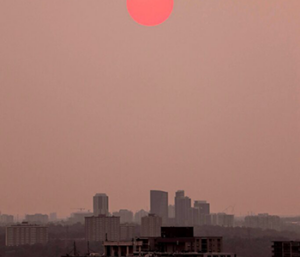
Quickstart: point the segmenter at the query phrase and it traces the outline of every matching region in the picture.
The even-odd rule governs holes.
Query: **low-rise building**
[[[24,222],[20,224],[13,225],[6,227],[6,246],[14,246],[27,245],[25,244],[31,245],[39,243],[44,244],[48,242],[48,227],[34,224],[30,224],[26,222]]]

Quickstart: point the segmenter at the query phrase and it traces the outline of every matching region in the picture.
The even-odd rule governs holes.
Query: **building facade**
[[[181,226],[185,226],[190,225],[191,205],[191,199],[185,195],[184,191],[180,190],[181,191],[177,191],[175,197],[175,217],[176,225]]]
[[[94,216],[103,215],[109,215],[109,204],[108,197],[107,195],[102,193],[97,193],[93,198],[93,210]]]
[[[46,226],[37,225],[26,223],[28,222],[23,222],[23,223],[15,225],[8,226],[6,229],[6,246],[14,246],[27,245],[31,245],[39,243],[44,244],[48,242],[48,227]]]
[[[34,224],[47,224],[49,221],[49,216],[46,214],[41,214],[37,213],[39,214],[35,214],[27,215],[25,217],[25,222],[26,222]]]
[[[120,227],[120,240],[122,241],[133,240],[134,237],[135,239],[136,225],[132,223],[128,223],[126,224],[121,224]]]
[[[113,216],[119,216],[120,218],[120,222],[123,223],[132,223],[133,221],[133,214],[130,210],[124,209],[122,209],[117,212],[113,212]]]
[[[300,255],[300,241],[274,241],[273,244],[272,248],[273,250],[273,257],[299,257]]]
[[[155,214],[158,216],[160,216],[162,219],[163,224],[166,224],[168,219],[168,192],[161,191],[155,190],[151,190],[150,193],[150,213]]]
[[[161,217],[154,214],[148,214],[150,215],[146,216],[141,219],[141,236],[144,237],[158,237],[161,235],[162,219]]]
[[[100,241],[102,242],[107,240],[112,241],[119,241],[120,239],[120,217],[115,217],[113,216],[111,217],[103,215],[97,215],[99,216],[85,217],[85,230],[86,240],[89,241]]]

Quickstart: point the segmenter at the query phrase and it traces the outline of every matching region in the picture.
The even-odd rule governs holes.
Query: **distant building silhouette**
[[[0,217],[0,224],[2,225],[6,225],[14,223],[14,217],[13,215],[1,214]]]
[[[53,222],[57,221],[57,213],[55,212],[51,212],[53,213],[50,213],[49,217],[49,221]]]
[[[84,224],[85,224],[85,217],[89,217],[93,216],[93,213],[91,212],[83,212],[79,211],[81,212],[76,212],[72,213],[70,218],[68,219],[68,223],[73,224],[79,223]]]
[[[25,218],[25,222],[27,222],[33,224],[47,224],[49,222],[49,218],[47,214],[34,214],[30,215],[26,215]]]
[[[109,213],[109,204],[108,197],[107,195],[102,193],[97,193],[93,198],[93,211],[95,216],[102,215],[108,215]]]
[[[85,217],[85,229],[86,241],[102,241],[102,242],[106,240],[114,241],[118,241],[120,238],[120,217],[115,217],[113,216],[111,217],[103,215],[97,215],[99,216]]]
[[[168,217],[168,192],[161,191],[155,190],[151,190],[150,193],[150,213],[155,214],[161,217],[164,224],[167,223]]]
[[[169,205],[168,208],[168,217],[171,219],[175,219],[175,205]]]
[[[217,226],[228,227],[233,227],[234,225],[234,215],[232,215],[224,213],[214,213],[216,214],[211,214],[211,225]]]
[[[271,215],[264,213],[265,214],[260,214],[251,216],[247,216],[245,217],[245,221],[244,223],[246,227],[254,228],[269,229],[280,230],[281,228],[282,223],[280,218],[279,216]]]
[[[191,204],[191,200],[190,198],[185,196],[185,194],[183,190],[179,190],[181,191],[177,191],[175,197],[175,220],[177,225],[180,226],[185,226],[190,224],[190,220]]]
[[[133,214],[130,210],[124,209],[122,209],[117,212],[113,212],[113,216],[119,216],[120,218],[121,225],[123,223],[132,223],[133,221]]]
[[[141,236],[144,237],[158,237],[161,235],[162,219],[161,217],[154,214],[149,214],[148,216],[142,217],[141,222]]]
[[[143,216],[144,217],[148,215],[148,212],[142,209],[142,210],[137,211],[135,214],[134,218],[134,222],[138,224],[141,224],[141,220]]]
[[[14,246],[27,245],[31,245],[39,243],[40,244],[44,244],[48,242],[48,227],[40,225],[32,224],[27,223],[29,222],[23,222],[23,223],[15,225],[8,226],[6,229],[6,246]]]

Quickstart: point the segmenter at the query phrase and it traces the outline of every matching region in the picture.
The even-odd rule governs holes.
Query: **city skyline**
[[[300,205],[295,204],[299,197],[300,138],[299,97],[300,65],[299,0],[276,0],[220,1],[184,0],[174,1],[173,14],[161,25],[149,28],[138,24],[131,19],[126,9],[126,1],[42,1],[32,0],[32,6],[26,1],[0,1],[0,32],[3,39],[0,43],[0,116],[1,120],[0,143],[0,208],[2,212],[15,214],[56,211],[62,215],[70,213],[70,208],[92,208],[90,197],[97,192],[105,192],[110,196],[111,210],[148,208],[149,189],[168,190],[170,203],[176,190],[183,189],[191,199],[205,199],[211,203],[212,211],[221,211],[234,204],[237,214],[251,211],[256,213],[265,212],[283,215],[300,215]]]

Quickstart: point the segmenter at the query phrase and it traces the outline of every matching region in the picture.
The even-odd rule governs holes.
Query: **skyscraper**
[[[180,226],[185,226],[189,224],[189,220],[191,207],[191,200],[189,197],[185,196],[184,191],[180,190],[176,192],[175,199],[175,216],[176,224]]]
[[[103,215],[107,215],[109,214],[108,200],[108,196],[105,194],[101,193],[97,193],[93,198],[93,211],[95,216],[97,216],[101,214]]]
[[[155,214],[158,216],[160,216],[162,219],[163,223],[166,223],[168,219],[168,192],[161,191],[155,190],[151,190],[150,193],[150,213]]]

